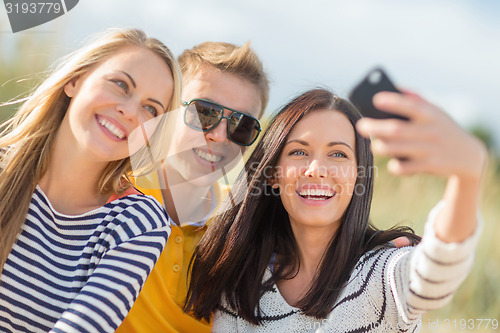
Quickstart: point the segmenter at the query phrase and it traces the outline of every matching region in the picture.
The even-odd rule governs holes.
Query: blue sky
[[[327,86],[344,97],[366,71],[376,65],[383,65],[398,85],[416,91],[442,107],[464,127],[479,123],[485,124],[495,132],[500,128],[500,114],[497,101],[500,89],[500,2],[492,0],[475,1],[469,0],[425,0],[412,2],[393,0],[377,1],[365,0],[255,1],[191,0],[152,0],[136,1],[112,0],[81,0],[77,6],[61,18],[25,32],[13,34],[9,31],[5,9],[0,8],[0,31],[4,40],[14,40],[24,34],[53,34],[53,45],[49,45],[55,58],[81,45],[84,39],[91,34],[113,26],[129,26],[143,28],[148,34],[163,40],[176,55],[198,43],[208,40],[229,42],[241,44],[249,40],[263,61],[271,80],[271,97],[267,113],[271,113],[296,94],[315,86]],[[500,134],[496,134],[497,141],[500,145]]]

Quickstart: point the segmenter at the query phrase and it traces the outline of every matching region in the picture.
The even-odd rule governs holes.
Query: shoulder
[[[164,208],[159,203],[157,200],[150,196],[139,194],[130,194],[109,202],[105,206],[108,215],[113,215],[117,217],[127,217],[127,219],[131,219],[136,221],[149,222],[146,224],[151,224],[151,227],[160,227],[170,225],[170,218]]]
[[[379,264],[386,261],[398,256],[406,254],[414,248],[410,246],[407,247],[397,248],[391,243],[385,243],[387,244],[377,246],[373,249],[363,254],[358,261],[356,265],[356,268],[363,265],[367,265],[370,266],[375,264]]]
[[[414,247],[410,247],[396,248],[390,244],[386,244],[375,248],[365,253],[358,261],[349,279],[349,281],[344,291],[348,294],[356,290],[356,294],[364,293],[371,299],[378,299],[388,291],[388,285],[397,270],[401,272],[405,271],[408,260],[413,252]]]
[[[103,221],[111,222],[116,226],[115,233],[121,233],[120,238],[130,238],[144,234],[154,232],[161,232],[169,235],[171,230],[170,228],[171,222],[170,218],[165,210],[155,198],[146,195],[140,194],[130,194],[112,201],[103,206],[104,212]]]
[[[385,283],[386,276],[390,270],[391,272],[401,259],[409,255],[412,251],[413,247],[396,248],[390,244],[385,244],[387,245],[378,246],[362,255],[356,264],[349,280],[351,284],[355,285],[358,283],[364,285],[365,287],[374,286],[376,289],[381,283]]]

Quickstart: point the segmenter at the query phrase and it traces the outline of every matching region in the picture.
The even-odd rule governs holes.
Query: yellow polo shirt
[[[184,312],[183,308],[187,292],[188,281],[187,272],[189,263],[196,246],[206,230],[206,225],[201,227],[188,225],[180,227],[172,224],[172,231],[164,249],[132,308],[116,332],[120,333],[179,332],[211,332],[211,324],[205,321],[199,321]],[[160,189],[151,190],[140,186],[142,181],[137,180],[137,188],[145,194],[154,196],[159,202],[163,203]],[[223,191],[219,185],[214,187],[216,195],[224,195]]]

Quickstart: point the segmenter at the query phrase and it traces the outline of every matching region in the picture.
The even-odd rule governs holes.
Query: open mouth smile
[[[213,163],[218,163],[222,161],[224,157],[220,155],[212,153],[207,152],[197,148],[193,148],[194,153],[201,159],[208,162]]]
[[[126,139],[126,135],[124,131],[119,128],[109,121],[102,117],[96,116],[98,122],[102,127],[106,129],[108,133],[115,137],[119,140],[123,140]]]
[[[320,201],[324,201],[328,200],[332,198],[336,195],[336,191],[329,189],[320,189],[306,188],[308,189],[304,189],[297,191],[297,194],[301,197],[305,199],[312,200]]]

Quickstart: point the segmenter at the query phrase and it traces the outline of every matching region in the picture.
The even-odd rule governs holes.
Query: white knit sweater
[[[260,326],[253,325],[240,317],[226,304],[215,314],[212,331],[221,333],[238,332],[396,332],[416,332],[420,330],[422,314],[426,311],[439,308],[448,303],[459,286],[465,278],[473,263],[475,249],[480,233],[480,224],[473,235],[461,243],[444,243],[435,236],[433,225],[441,204],[431,211],[422,242],[414,248],[407,247],[400,249],[385,247],[378,247],[362,256],[328,318],[321,320],[302,314],[300,309],[290,306],[284,299],[276,286],[264,294],[260,301],[264,323]],[[272,275],[268,270],[263,278],[267,281]]]

